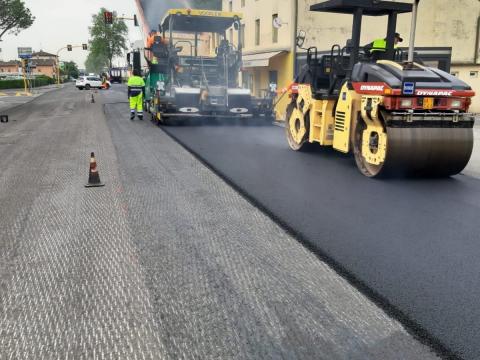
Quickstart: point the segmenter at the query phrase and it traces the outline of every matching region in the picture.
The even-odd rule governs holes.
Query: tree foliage
[[[62,71],[62,75],[67,75],[68,77],[77,78],[78,78],[79,74],[79,70],[77,65],[74,61],[64,62],[64,67]]]
[[[127,26],[123,20],[115,19],[113,24],[105,24],[103,15],[106,9],[102,8],[98,13],[92,16],[92,25],[89,29],[91,38],[89,41],[89,47],[90,51],[85,64],[88,72],[100,73],[106,66],[111,67],[113,58],[118,56],[122,56],[125,49],[127,49],[127,40],[128,30]]]
[[[0,0],[0,40],[4,34],[8,32],[12,33],[16,35],[22,30],[26,29],[32,25],[35,19],[32,15],[29,9],[25,7],[23,0]]]

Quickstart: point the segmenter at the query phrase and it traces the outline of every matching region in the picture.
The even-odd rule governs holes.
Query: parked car
[[[102,87],[102,80],[100,77],[94,76],[80,76],[76,81],[76,87],[80,90],[86,89],[87,90],[94,88],[101,89]]]

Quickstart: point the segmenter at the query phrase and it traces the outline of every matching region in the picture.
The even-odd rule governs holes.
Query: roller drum
[[[386,159],[382,165],[374,168],[370,176],[395,176],[402,175],[406,176],[439,177],[455,175],[461,172],[469,162],[473,147],[473,128],[452,128],[446,127],[442,128],[406,127],[399,128],[393,127],[387,127],[387,142]]]

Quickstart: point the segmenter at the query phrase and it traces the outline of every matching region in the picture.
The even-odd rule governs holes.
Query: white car
[[[102,87],[102,80],[100,77],[94,76],[80,76],[76,81],[76,86],[79,90],[83,90],[84,89],[88,90],[92,88],[96,88],[101,89]]]

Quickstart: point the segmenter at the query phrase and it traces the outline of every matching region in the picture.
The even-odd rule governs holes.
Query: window
[[[233,8],[233,6],[232,1],[229,1],[229,11],[232,12]]]
[[[272,17],[272,41],[273,43],[277,43],[278,41],[278,28],[273,25],[276,20],[277,18],[278,20],[278,14],[273,14]]]
[[[258,20],[255,20],[255,44],[256,46],[260,45],[260,19],[256,19]]]
[[[424,62],[423,60],[423,65],[426,66],[435,68],[439,68],[439,60],[425,60]]]
[[[241,0],[241,7],[245,7],[245,0]]]
[[[451,72],[451,75],[457,77],[458,77],[459,73],[457,72]]]
[[[470,71],[470,77],[473,78],[478,78],[478,73],[480,72],[476,71]]]
[[[273,84],[278,85],[278,72],[276,71],[269,71],[269,84]]]

